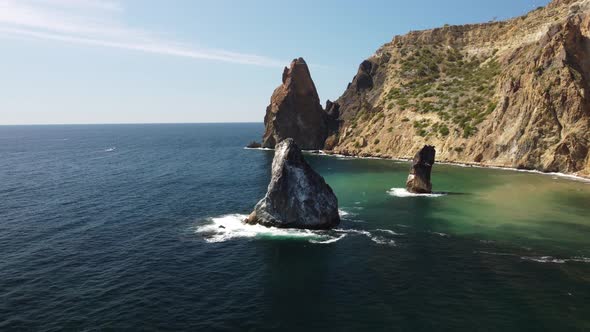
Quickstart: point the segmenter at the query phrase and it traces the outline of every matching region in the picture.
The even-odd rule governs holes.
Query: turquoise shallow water
[[[404,220],[408,226],[418,227],[441,233],[486,241],[493,241],[525,247],[534,247],[548,254],[553,250],[553,254],[569,256],[589,256],[588,237],[590,229],[589,205],[590,197],[590,182],[569,180],[555,175],[543,175],[525,172],[446,165],[436,165],[433,174],[435,197],[408,197],[403,189],[410,163],[381,160],[365,160],[325,157],[329,160],[318,161],[317,168],[324,172],[329,182],[338,192],[341,206],[344,210],[357,209],[356,205],[361,204],[363,217],[384,226],[390,224],[387,220]]]
[[[590,328],[590,184],[558,177],[511,171],[435,165],[433,173],[434,190],[445,193],[432,197],[410,197],[402,190],[410,163],[305,155],[310,164],[324,176],[339,198],[343,220],[338,229],[325,232],[268,229],[239,223],[264,194],[269,178],[273,151],[245,150],[242,145],[260,136],[262,124],[212,124],[208,125],[0,126],[0,330],[198,330],[437,331],[584,331]]]

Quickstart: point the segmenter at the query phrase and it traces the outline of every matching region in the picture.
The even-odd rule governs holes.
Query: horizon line
[[[0,124],[0,127],[17,126],[64,126],[87,125],[149,125],[172,124],[263,124],[263,121],[230,121],[226,122],[115,122],[111,123],[107,122],[103,123],[28,123],[6,124]]]

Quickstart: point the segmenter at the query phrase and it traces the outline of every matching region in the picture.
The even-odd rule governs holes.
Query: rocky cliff
[[[590,0],[555,0],[546,7],[541,7],[524,16],[501,22],[459,26],[449,26],[397,36],[360,65],[357,74],[342,96],[334,103],[339,111],[340,126],[329,145],[333,152],[352,155],[411,158],[413,153],[425,144],[437,146],[439,161],[470,163],[590,175],[589,149],[590,145]]]
[[[324,110],[320,104],[320,100],[306,63],[301,57],[292,61],[289,67],[284,68],[281,85],[277,87],[272,95],[270,104],[267,108],[264,120],[266,129],[263,138],[262,146],[268,148],[274,148],[276,144],[287,138],[293,138],[303,150],[322,149],[329,132],[329,124],[330,116]]]

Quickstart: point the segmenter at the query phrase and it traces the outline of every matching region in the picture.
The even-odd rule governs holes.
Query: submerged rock
[[[414,157],[411,169],[406,184],[407,191],[413,193],[432,193],[431,173],[432,167],[434,164],[436,151],[434,146],[425,145]]]
[[[293,139],[287,138],[275,146],[275,154],[272,165],[272,177],[265,197],[259,201],[254,210],[244,222],[251,224],[257,224],[282,228],[321,229],[329,229],[339,224],[338,201],[333,191],[320,175],[312,169],[304,159],[301,151]]]
[[[329,134],[329,126],[330,118],[321,106],[319,97],[306,62],[301,58],[293,60],[288,68],[284,68],[281,85],[273,92],[270,103],[266,110],[264,121],[265,125],[265,131],[261,145],[266,148],[274,148],[276,144],[287,138],[293,138],[300,148],[307,150],[322,149],[325,141]]]

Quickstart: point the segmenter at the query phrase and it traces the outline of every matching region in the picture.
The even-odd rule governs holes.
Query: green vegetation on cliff
[[[403,48],[399,50],[401,57],[396,70],[392,72],[395,78],[400,80],[398,86],[391,88],[387,94],[385,102],[390,110],[396,106],[401,110],[408,110],[424,114],[432,113],[437,115],[440,121],[433,124],[426,123],[414,124],[417,135],[426,136],[430,134],[447,136],[451,129],[458,130],[466,138],[472,136],[476,131],[476,126],[484,120],[495,108],[497,104],[493,98],[497,83],[497,77],[500,72],[500,66],[495,56],[496,51],[487,56],[483,55],[468,56],[453,48],[446,48],[439,46],[418,46],[413,49]]]

